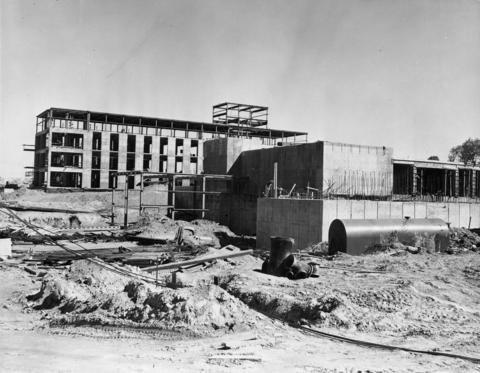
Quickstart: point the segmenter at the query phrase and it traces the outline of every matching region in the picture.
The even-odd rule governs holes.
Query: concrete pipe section
[[[283,271],[282,265],[285,259],[293,253],[295,240],[294,242],[294,238],[284,237],[271,236],[271,247],[269,260],[264,262],[262,266],[262,272],[277,275],[282,275]]]
[[[439,251],[444,251],[448,248],[450,233],[449,227],[446,222],[440,219],[406,219],[336,219],[330,224],[328,237],[329,243],[329,253],[334,254],[338,252],[344,252],[353,255],[358,255],[374,251],[376,247],[387,245],[394,242],[399,242],[405,245],[414,246],[425,246],[432,250]]]

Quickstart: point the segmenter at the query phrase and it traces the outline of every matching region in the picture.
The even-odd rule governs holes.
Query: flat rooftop
[[[453,170],[458,168],[475,169],[480,169],[480,166],[465,165],[464,163],[460,162],[439,161],[433,160],[419,160],[403,159],[393,158],[392,160],[394,164],[407,165],[414,165],[420,168],[432,168],[445,169],[449,169]]]
[[[53,119],[87,120],[87,116],[90,115],[90,121],[95,122],[130,125],[143,127],[160,128],[168,128],[172,129],[216,133],[221,133],[233,136],[237,135],[242,136],[264,137],[273,139],[286,138],[301,136],[307,136],[307,132],[294,131],[265,128],[242,126],[226,124],[191,121],[132,115],[93,111],[52,107],[37,115],[38,118],[48,118],[50,113]]]

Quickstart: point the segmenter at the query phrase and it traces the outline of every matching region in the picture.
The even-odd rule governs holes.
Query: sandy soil
[[[256,272],[261,261],[253,257],[219,262],[207,271],[196,271],[191,275],[201,277],[226,274],[221,285],[251,306],[248,317],[253,317],[258,321],[248,330],[224,333],[210,337],[193,337],[178,331],[155,329],[118,328],[109,326],[84,326],[66,325],[51,327],[50,322],[56,313],[56,309],[34,311],[25,296],[37,293],[41,287],[42,278],[28,274],[18,266],[2,265],[0,272],[0,302],[0,370],[12,372],[74,372],[97,371],[136,372],[161,371],[210,372],[235,371],[386,372],[469,372],[480,371],[479,365],[457,359],[366,348],[312,336],[277,321],[271,321],[255,310],[269,304],[269,310],[288,319],[288,310],[297,309],[309,323],[324,330],[373,341],[429,349],[436,349],[471,355],[479,355],[478,321],[479,283],[478,271],[480,263],[478,254],[456,255],[412,255],[401,257],[389,257],[384,254],[358,258],[346,257],[325,264],[320,278],[296,281],[268,276]],[[419,310],[417,315],[412,315],[406,300],[400,297],[405,306],[393,311],[386,306],[387,289],[394,288],[401,280],[409,282],[408,291],[411,297],[421,297],[414,301]],[[327,292],[344,303],[329,312],[311,312],[311,308],[301,306],[321,297]],[[256,305],[247,298],[251,293],[270,294],[277,300],[272,304],[260,299]],[[350,325],[334,324],[341,310],[345,321],[352,315],[359,318]],[[357,314],[347,309],[355,309],[355,299],[364,306],[363,313]],[[432,315],[447,314],[442,318],[424,319],[424,310],[430,310]],[[409,326],[423,325],[422,333],[411,333]],[[353,268],[372,273],[352,272]],[[433,303],[420,304],[430,297]],[[62,271],[50,271],[55,275],[61,276]],[[403,321],[397,317],[399,312],[403,314]],[[389,317],[391,326],[384,323]],[[231,349],[220,349],[224,344]],[[391,298],[392,305],[398,302]],[[368,311],[374,316],[368,318]]]
[[[319,277],[293,281],[260,273],[262,259],[257,255],[219,261],[206,267],[199,266],[184,271],[181,289],[157,287],[114,276],[78,262],[64,268],[39,269],[37,275],[27,273],[19,258],[0,263],[0,372],[151,372],[155,371],[208,372],[242,371],[319,372],[480,372],[480,365],[460,359],[363,347],[308,334],[298,327],[307,326],[335,334],[378,343],[480,357],[480,253],[472,251],[472,242],[461,235],[451,241],[463,248],[451,248],[450,254],[430,254],[421,249],[420,255],[397,250],[357,257],[343,255],[329,259],[303,255],[299,259],[319,265]],[[85,208],[96,212],[89,225],[98,225],[99,216],[110,209],[111,193],[47,193],[31,190],[22,190],[8,198],[22,203],[60,208]],[[230,243],[247,248],[253,243],[242,237],[229,237],[229,231],[209,222],[201,221],[194,225],[197,236],[210,236],[216,247]],[[43,225],[64,227],[69,214],[60,215],[26,212],[24,217]],[[144,224],[146,235],[174,235],[179,223],[168,221],[162,225],[155,221]],[[132,220],[136,220],[135,197],[132,192]],[[172,275],[166,270],[158,278],[168,280]],[[52,246],[40,248],[32,245],[33,251],[51,250]],[[119,207],[123,202],[119,193],[115,200]],[[22,250],[28,252],[30,246],[22,244]],[[0,222],[11,223],[3,217]],[[209,254],[218,249],[209,248]]]

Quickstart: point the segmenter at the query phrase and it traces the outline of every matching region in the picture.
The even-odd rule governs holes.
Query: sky
[[[58,107],[210,122],[212,105],[226,101],[269,106],[269,127],[309,132],[309,141],[323,140],[393,147],[395,158],[425,159],[433,154],[446,161],[449,149],[470,137],[480,137],[480,0],[270,0],[266,1],[190,0],[155,1],[141,0],[0,0],[0,177],[18,177],[24,174],[24,166],[33,165],[33,153],[22,151],[22,144],[34,144],[36,115],[50,107]]]

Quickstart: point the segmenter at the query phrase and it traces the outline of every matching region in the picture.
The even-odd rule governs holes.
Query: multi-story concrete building
[[[271,147],[291,142],[306,142],[307,134],[303,132],[276,130],[268,128],[268,107],[230,103],[223,103],[213,107],[212,123],[157,118],[81,110],[54,108],[47,109],[37,116],[34,156],[33,187],[100,189],[116,188],[118,184],[123,182],[126,176],[117,176],[118,172],[141,170],[166,173],[203,174],[203,142],[209,139],[229,137],[258,139],[260,145]],[[134,176],[128,176],[128,188],[135,188],[138,182]]]

